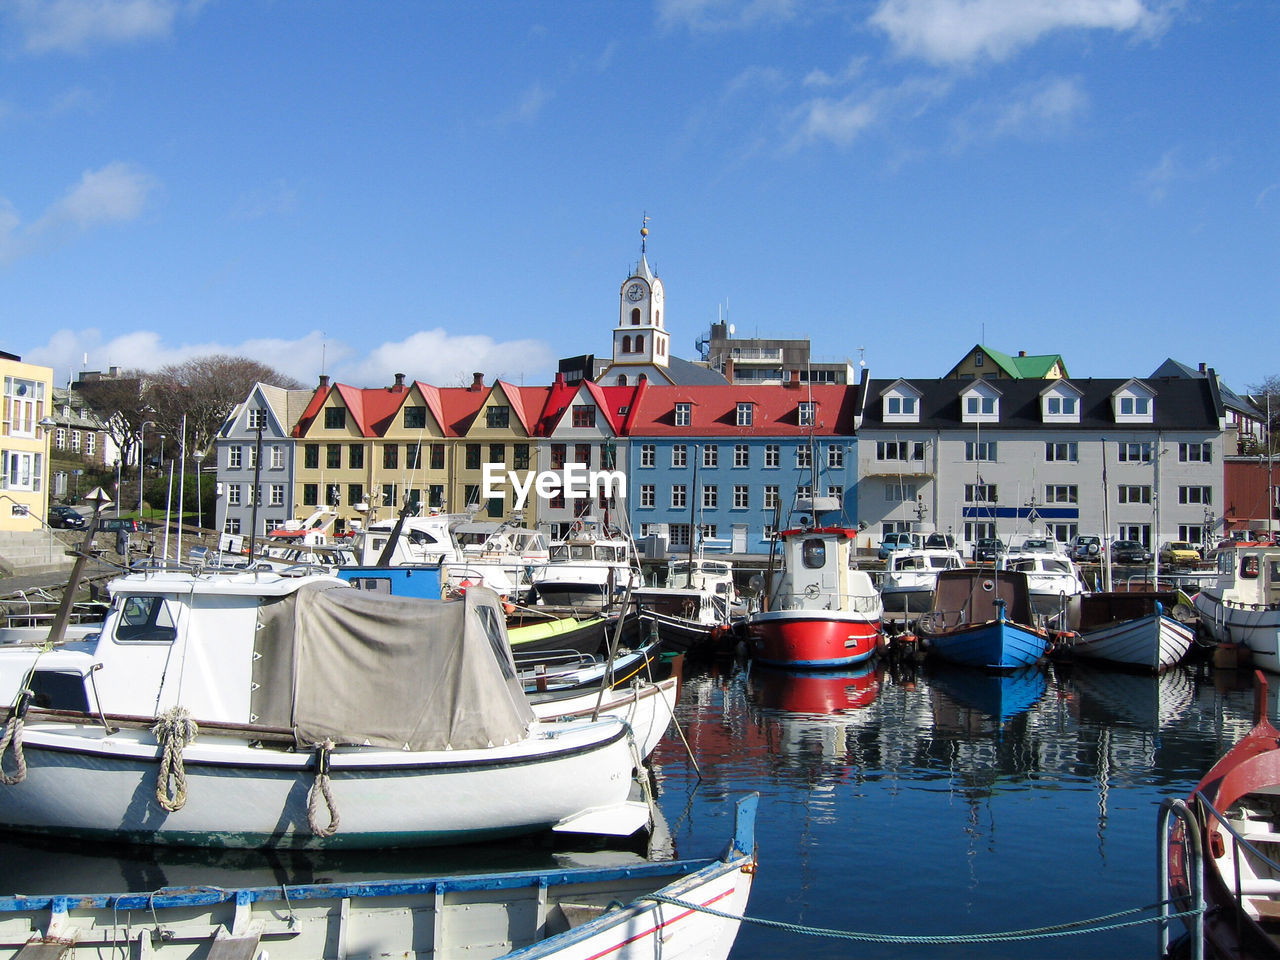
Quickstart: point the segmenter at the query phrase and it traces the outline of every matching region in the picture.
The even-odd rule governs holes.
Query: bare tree
[[[113,376],[81,381],[76,388],[106,425],[109,434],[121,452],[122,462],[130,462],[139,430],[144,421],[155,419],[149,396],[150,375],[140,370],[127,370]]]
[[[1269,417],[1269,421],[1266,425],[1266,436],[1264,440],[1268,452],[1272,453],[1276,452],[1276,430],[1280,423],[1280,375],[1270,375],[1259,383],[1249,386],[1249,399],[1264,415],[1264,419]]]
[[[215,354],[202,356],[161,368],[154,376],[147,392],[155,420],[169,437],[180,438],[182,418],[185,414],[190,449],[202,449],[208,445],[234,406],[246,398],[255,384],[261,382],[289,389],[301,389],[302,383],[258,361],[245,357]]]

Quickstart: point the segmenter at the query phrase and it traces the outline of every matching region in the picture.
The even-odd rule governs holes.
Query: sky
[[[640,257],[640,225],[648,217],[647,261],[664,283],[673,354],[692,360],[714,321],[732,322],[739,337],[809,337],[815,359],[863,362],[875,377],[941,377],[977,342],[1006,353],[1061,354],[1072,377],[1146,377],[1167,357],[1211,366],[1238,392],[1280,373],[1280,3],[1269,0],[704,0],[414,2],[313,0],[0,0],[0,349],[52,367],[59,383],[81,369],[156,368],[209,352],[249,355],[311,386],[321,372],[357,386],[389,385],[395,372],[446,387],[470,383],[472,370],[518,383],[548,383],[561,356],[610,353],[620,288]]]

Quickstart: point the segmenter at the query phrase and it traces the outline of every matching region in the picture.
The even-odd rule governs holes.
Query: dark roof
[[[1220,428],[1221,409],[1213,382],[1207,379],[1149,378],[1137,380],[1155,392],[1154,422],[1150,424],[1117,423],[1112,412],[1112,393],[1134,378],[1118,379],[1024,380],[1000,380],[1000,421],[995,424],[982,424],[996,429],[1073,430],[1096,432],[1111,430],[1201,430],[1216,433]],[[973,429],[973,423],[962,421],[960,395],[974,380],[898,378],[894,380],[872,380],[867,393],[862,429]],[[1041,414],[1041,394],[1054,383],[1069,383],[1082,393],[1080,423],[1045,423]],[[884,423],[882,391],[900,380],[922,393],[919,424]]]
[[[684,386],[721,385],[728,383],[725,377],[719,372],[692,362],[671,355],[669,359],[668,373],[675,384]]]
[[[1248,400],[1241,397],[1218,379],[1218,388],[1221,394],[1224,407],[1242,413],[1253,420],[1264,421],[1266,415]],[[1168,357],[1152,374],[1151,377],[1180,377],[1194,379],[1205,379],[1213,369],[1200,370]]]

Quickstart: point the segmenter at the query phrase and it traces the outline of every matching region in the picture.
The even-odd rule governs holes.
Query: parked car
[[[1172,567],[1197,564],[1201,559],[1197,547],[1189,542],[1183,541],[1169,541],[1162,546],[1159,554],[1161,563]]]
[[[888,559],[889,554],[897,550],[909,550],[913,547],[912,534],[904,532],[894,532],[885,535],[878,550],[877,555],[880,560]]]
[[[1004,552],[1004,546],[1001,540],[994,538],[979,538],[974,545],[972,554],[974,562],[983,563],[995,563]]]
[[[86,518],[72,506],[56,504],[49,508],[48,522],[50,527],[70,529],[84,529],[87,524]]]
[[[933,533],[928,535],[924,542],[925,549],[931,549],[956,550],[955,538],[949,534]]]
[[[98,532],[113,533],[122,529],[132,533],[145,531],[148,527],[135,518],[100,517],[98,523]]]
[[[1111,546],[1111,559],[1113,563],[1128,564],[1149,564],[1152,560],[1152,553],[1139,542],[1134,540],[1117,540]]]
[[[1095,561],[1100,558],[1102,546],[1100,537],[1089,535],[1078,535],[1071,541],[1070,552],[1072,559],[1079,561]]]

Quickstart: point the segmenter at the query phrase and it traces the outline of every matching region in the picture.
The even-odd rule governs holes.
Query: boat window
[[[129,596],[124,599],[115,631],[115,639],[120,642],[172,642],[176,636],[176,625],[163,597],[155,596]]]
[[[574,544],[570,546],[570,557],[574,560],[592,560],[592,546],[583,544]]]
[[[1056,560],[1045,560],[1043,563],[1043,568],[1046,572],[1069,573],[1070,569],[1069,565],[1066,561]]]
[[[516,675],[508,652],[509,646],[501,623],[494,608],[484,604],[478,604],[475,609],[505,679],[514,679]]]
[[[826,551],[825,542],[819,539],[809,539],[804,542],[802,550],[802,563],[805,568],[814,569],[824,568],[826,561],[825,557]]]
[[[556,544],[551,547],[549,555],[551,560],[558,561],[563,561],[569,559],[569,553],[568,546],[564,544]]]
[[[1269,561],[1268,568],[1268,581],[1269,585],[1274,586],[1280,583],[1280,561]]]
[[[614,562],[615,558],[615,552],[613,546],[597,546],[595,549],[595,559],[600,561],[609,562]]]
[[[1241,577],[1248,579],[1256,579],[1259,574],[1259,558],[1255,555],[1248,555],[1242,558],[1240,573]]]

